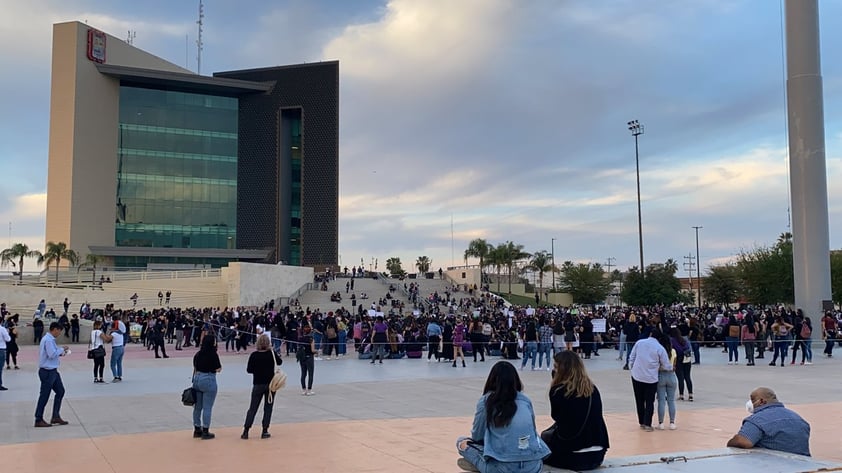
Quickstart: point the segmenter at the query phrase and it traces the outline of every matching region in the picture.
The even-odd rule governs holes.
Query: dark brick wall
[[[218,77],[274,83],[274,87],[270,93],[241,96],[239,103],[239,149],[238,172],[237,247],[245,249],[273,248],[275,260],[288,258],[280,241],[289,223],[289,215],[279,215],[280,205],[279,192],[289,192],[290,184],[281,179],[279,131],[280,110],[286,108],[302,108],[302,265],[336,264],[338,260],[338,209],[339,201],[338,148],[339,68],[338,61],[259,69],[214,73]]]

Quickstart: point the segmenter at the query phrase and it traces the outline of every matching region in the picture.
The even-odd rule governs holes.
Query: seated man
[[[777,398],[775,392],[768,388],[759,387],[750,394],[750,399],[746,404],[746,408],[751,415],[744,419],[740,431],[728,441],[727,446],[746,449],[756,447],[802,455],[810,456],[809,445],[810,425],[795,412],[786,408]]]

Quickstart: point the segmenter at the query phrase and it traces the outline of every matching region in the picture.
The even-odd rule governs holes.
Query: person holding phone
[[[43,337],[39,346],[39,369],[38,374],[40,381],[40,392],[36,407],[34,428],[44,428],[56,425],[68,425],[67,421],[63,420],[60,415],[61,406],[65,391],[59,371],[60,357],[70,354],[70,350],[68,346],[57,347],[56,339],[62,333],[63,325],[57,322],[52,322],[49,327],[49,332]],[[49,423],[45,421],[43,416],[50,394],[55,393],[51,419]]]

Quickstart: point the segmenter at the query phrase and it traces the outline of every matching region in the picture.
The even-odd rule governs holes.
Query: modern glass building
[[[338,257],[338,62],[329,62],[220,73],[213,77],[199,76],[80,23],[54,24],[53,71],[47,222],[47,241],[62,241],[81,254],[96,253],[116,267],[218,267],[234,260],[316,266],[335,265]]]

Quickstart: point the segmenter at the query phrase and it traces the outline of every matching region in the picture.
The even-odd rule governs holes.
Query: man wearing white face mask
[[[805,420],[792,410],[786,408],[777,398],[775,393],[770,388],[760,387],[752,391],[745,407],[751,415],[744,419],[740,431],[728,441],[727,446],[746,449],[757,447],[786,452],[801,455],[810,456],[809,446],[810,426]]]

